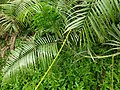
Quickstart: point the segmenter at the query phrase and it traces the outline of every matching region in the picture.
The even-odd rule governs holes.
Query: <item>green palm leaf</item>
[[[84,44],[83,45],[86,43],[88,44],[86,45],[84,45],[88,47],[93,42],[97,41],[98,43],[98,41],[102,43],[104,42],[106,37],[108,36],[107,34],[111,29],[111,25],[112,23],[116,23],[117,19],[116,21],[116,16],[115,14],[119,12],[119,9],[120,7],[118,3],[120,2],[117,0],[95,0],[91,1],[85,0],[83,2],[82,0],[80,5],[76,5],[72,8],[71,8],[70,12],[71,12],[67,18],[67,23],[68,23],[66,27],[67,28],[65,32],[66,32],[72,29],[75,30],[77,29],[78,30],[82,33],[83,37],[82,40]]]
[[[106,52],[115,51],[114,53],[118,53],[120,49],[120,24],[114,25],[116,24],[112,24],[112,27],[113,31],[109,32],[109,35],[113,38],[107,41],[109,42],[107,42],[103,44],[111,46],[109,50]]]
[[[44,67],[40,67],[44,69],[46,68],[50,65],[51,61],[53,58],[54,57],[56,56],[57,50],[57,43],[55,42],[55,38],[51,36],[43,37],[42,38],[38,36],[36,36],[34,40],[33,38],[29,40],[29,41],[25,43],[20,47],[19,47],[15,50],[11,52],[11,54],[8,59],[7,65],[5,66],[3,70],[5,75],[4,74],[4,78],[8,77],[12,74],[13,74],[18,70],[22,69],[24,66],[25,68],[29,67],[29,65],[35,66],[39,61],[39,65],[40,64]]]

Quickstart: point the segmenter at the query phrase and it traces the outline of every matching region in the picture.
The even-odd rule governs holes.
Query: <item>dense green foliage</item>
[[[0,89],[3,90],[120,90],[120,54],[120,17],[120,0],[9,0],[8,2],[6,1],[0,3],[0,82],[1,84]]]

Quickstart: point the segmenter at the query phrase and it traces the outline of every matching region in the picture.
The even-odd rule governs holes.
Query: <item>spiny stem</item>
[[[71,31],[70,29],[61,47],[53,61],[43,76],[38,84],[35,88],[35,90],[37,90],[40,85],[50,70],[56,61],[58,57],[64,46],[67,40],[69,35],[71,32]]]

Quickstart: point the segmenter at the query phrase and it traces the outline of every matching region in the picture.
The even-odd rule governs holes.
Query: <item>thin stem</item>
[[[111,81],[111,90],[114,90],[113,84],[114,80],[113,78],[114,68],[114,54],[112,57],[112,73],[111,78],[112,76]]]
[[[92,58],[97,58],[98,59],[111,57],[115,56],[120,55],[119,51],[118,53],[113,54],[109,55],[99,56],[93,56]],[[80,53],[79,55],[84,57],[86,58],[90,58],[92,57],[90,56],[84,55]]]
[[[43,76],[38,84],[35,88],[35,90],[37,90],[40,85],[50,70],[56,61],[58,57],[64,46],[68,38],[68,37],[72,30],[69,30],[69,31],[61,47],[53,61]]]

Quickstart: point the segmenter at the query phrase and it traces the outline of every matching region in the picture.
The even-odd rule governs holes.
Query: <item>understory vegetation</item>
[[[0,3],[0,90],[120,90],[120,0],[1,0]]]

